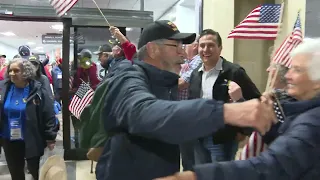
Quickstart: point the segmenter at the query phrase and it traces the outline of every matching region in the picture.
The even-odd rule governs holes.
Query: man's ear
[[[159,50],[156,44],[150,42],[146,44],[146,48],[149,58],[150,56],[153,60],[157,55]]]

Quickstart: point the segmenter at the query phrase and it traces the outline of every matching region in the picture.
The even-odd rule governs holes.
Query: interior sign
[[[62,44],[62,40],[63,36],[62,34],[44,34],[46,35],[42,35],[42,44]],[[82,35],[78,35],[77,37],[76,35],[76,39],[78,43],[79,44],[85,44],[85,41],[83,36]],[[70,38],[70,43],[74,43],[74,35],[71,35]]]

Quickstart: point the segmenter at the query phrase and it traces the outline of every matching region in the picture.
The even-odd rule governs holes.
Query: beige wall
[[[223,56],[230,61],[233,61],[234,57],[234,40],[232,39],[227,39],[229,32],[234,26],[234,4],[235,0],[203,0],[203,28],[206,29],[212,29],[219,32],[221,36],[223,45],[222,56]]]
[[[267,78],[267,74],[266,69],[269,65],[270,59],[270,49],[275,44],[276,48],[292,30],[299,9],[301,9],[302,28],[304,25],[306,0],[284,0],[283,22],[281,31],[276,41],[258,40],[231,39],[227,39],[227,36],[232,29],[248,15],[248,13],[261,3],[261,1],[255,0],[204,0],[203,21],[203,27],[213,29],[217,31],[221,34],[223,42],[223,49],[222,56],[231,61],[239,64],[246,69],[247,73],[262,93],[265,89]],[[283,1],[277,0],[264,0],[265,3],[280,3]]]

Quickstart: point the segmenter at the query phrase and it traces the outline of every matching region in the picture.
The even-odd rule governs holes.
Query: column
[[[223,45],[222,56],[226,58],[228,60],[232,62],[233,62],[234,58],[234,40],[232,39],[227,39],[227,37],[229,33],[234,27],[234,21],[235,13],[234,9],[235,1],[239,1],[237,0],[203,0],[203,29],[212,29],[219,32],[221,36]]]

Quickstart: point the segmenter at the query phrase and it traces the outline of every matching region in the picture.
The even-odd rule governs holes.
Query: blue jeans
[[[230,161],[234,160],[235,158],[236,153],[238,149],[238,142],[235,140],[221,144],[214,144],[213,139],[212,141],[212,136],[211,136],[204,139],[203,144],[206,150],[209,151],[211,159],[211,162],[215,162]]]
[[[195,141],[184,142],[186,143],[180,144],[180,150],[182,162],[183,170],[184,171],[192,170],[193,166],[195,165],[195,161],[194,146],[197,140],[193,140]]]

